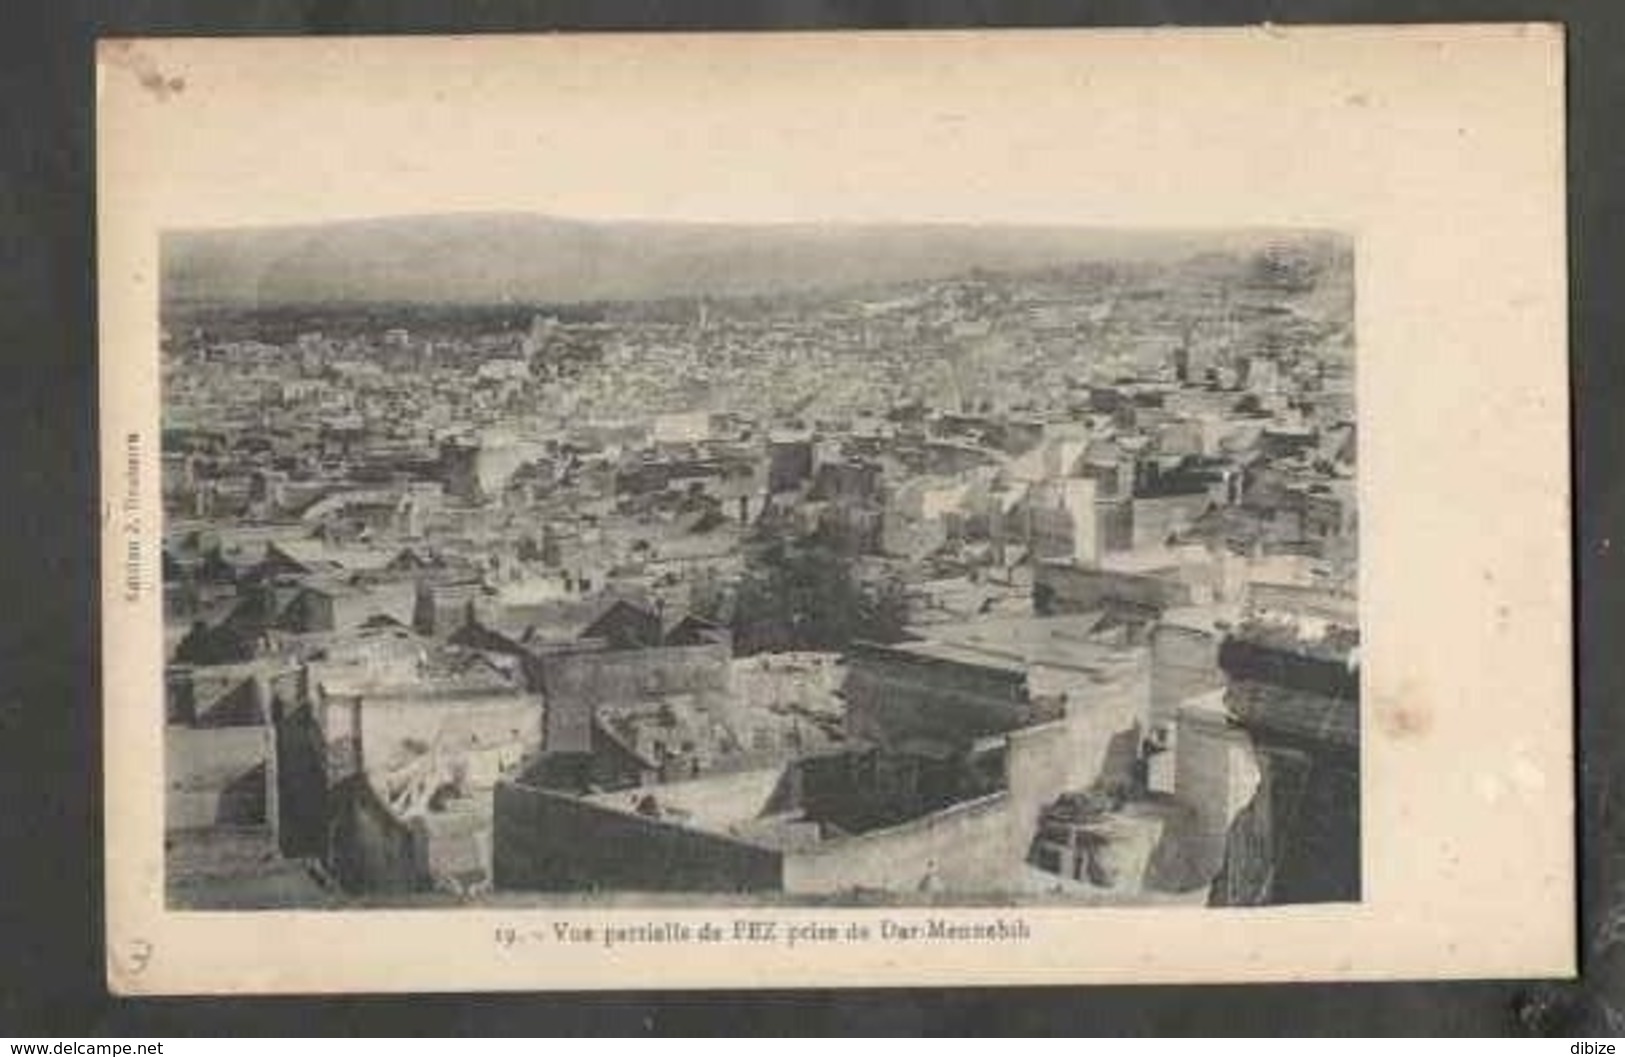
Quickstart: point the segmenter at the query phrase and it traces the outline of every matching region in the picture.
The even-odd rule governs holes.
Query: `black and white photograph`
[[[441,215],[278,229],[171,231],[162,240],[166,890],[172,908],[207,909],[658,903],[1254,905],[1360,899],[1358,539],[1353,240],[1338,232],[1174,232],[968,226],[742,226],[575,221],[528,215]]]
[[[120,993],[1224,982],[1559,975],[1573,966],[1571,731],[1563,285],[1561,39],[1536,27],[1352,27],[1294,30],[111,41],[100,49],[98,130],[108,975]]]

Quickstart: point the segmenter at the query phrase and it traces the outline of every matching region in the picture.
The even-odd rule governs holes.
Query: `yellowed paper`
[[[109,985],[121,994],[1561,977],[1574,971],[1568,431],[1561,30],[1547,25],[510,38],[105,41],[98,50],[100,296]],[[664,297],[682,302],[662,341],[723,344],[746,299],[787,297],[825,245],[807,232],[865,230],[875,256],[847,249],[854,283],[870,285],[839,313],[851,334],[924,310],[896,299],[977,290],[1079,257],[1154,278],[1125,284],[1053,311],[1035,303],[990,325],[956,301],[910,339],[982,350],[942,375],[957,414],[1020,418],[995,404],[1023,349],[1065,339],[1084,348],[1137,311],[1133,283],[1159,281],[1203,250],[1235,263],[1325,238],[1346,263],[1357,454],[1343,526],[1357,554],[1357,647],[1336,656],[1356,678],[1357,865],[1346,898],[1224,907],[1213,903],[1206,877],[1177,892],[1122,899],[1100,862],[1072,846],[1067,885],[1021,868],[1037,887],[977,886],[983,845],[878,843],[862,871],[775,836],[768,893],[510,891],[490,878],[411,897],[340,890],[318,860],[283,855],[211,866],[288,879],[289,892],[225,910],[175,897],[175,849],[237,833],[179,808],[219,761],[258,760],[260,811],[288,809],[266,763],[285,734],[269,711],[235,726],[176,721],[175,682],[190,615],[165,619],[177,504],[165,430],[196,429],[177,413],[215,398],[186,392],[249,342],[293,349],[343,344],[338,332],[195,339],[166,315],[178,288],[261,308],[279,301],[513,303],[515,347],[532,348],[513,399],[551,400],[572,385],[536,366],[535,348],[592,331],[546,313]],[[433,255],[446,243],[386,242],[394,256],[361,260],[322,233],[422,217],[499,233],[535,216],[583,225],[581,240],[672,236],[664,224],[775,232],[754,257],[737,241],[725,270],[697,277],[635,253],[580,258],[605,270],[514,270],[525,251],[512,237],[490,243],[491,275]],[[711,801],[747,782],[656,780],[595,793],[599,821],[662,824],[691,837]],[[257,420],[243,432],[273,432],[297,401],[372,384],[345,380],[350,353],[314,351],[315,367],[244,378]],[[939,619],[920,637],[872,654],[835,649],[846,673],[890,664],[1011,668],[989,661],[986,634]],[[1019,676],[1032,715],[997,738],[946,748],[910,743],[918,774],[953,755],[1008,761],[1068,720],[1044,711],[1031,641]],[[978,812],[1009,812],[1021,828],[996,838],[1037,863],[1032,811],[1074,784],[964,794],[911,834],[973,825]],[[1201,811],[1158,769],[1155,716],[1135,727],[1145,772],[1127,772],[1159,823]],[[176,278],[176,238],[225,238],[224,229],[298,229],[261,261],[201,254]],[[1131,560],[1077,526],[1044,562],[1069,568],[1128,570]],[[963,232],[961,266],[925,268],[874,231],[908,228],[939,262],[946,226]],[[434,360],[425,326],[380,316],[364,341]],[[709,429],[687,406],[650,410],[654,443]],[[1181,704],[1163,717],[1226,737],[1225,707]],[[1021,493],[1030,508],[1081,511],[1080,484]],[[188,518],[220,518],[223,491],[192,485]],[[272,470],[245,504],[297,484],[303,471]],[[1219,314],[1239,321],[1262,296],[1243,282]],[[236,434],[186,473],[230,462]],[[1254,378],[1220,377],[1219,392],[1264,392]],[[1282,382],[1276,437],[1294,443]],[[577,405],[547,405],[550,422],[585,418]],[[1239,769],[1229,822],[1254,789]],[[1094,231],[1094,250],[1072,253],[1069,231]],[[1133,391],[1178,391],[1171,370]],[[900,882],[885,860],[927,864]]]

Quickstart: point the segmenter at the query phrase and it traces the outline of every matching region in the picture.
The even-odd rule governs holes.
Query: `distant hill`
[[[731,296],[928,279],[961,274],[970,269],[1019,270],[1086,260],[1174,261],[1202,253],[1251,252],[1273,241],[1295,241],[1313,236],[1276,231],[1192,232],[1139,232],[1089,228],[950,225],[744,225],[574,221],[528,214],[455,214],[337,222],[313,226],[175,231],[164,235],[162,259],[163,297],[170,303],[204,302],[247,305],[412,302],[455,304],[621,300],[700,295]]]

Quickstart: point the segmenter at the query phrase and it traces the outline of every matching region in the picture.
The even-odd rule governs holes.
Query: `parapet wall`
[[[1155,611],[1192,604],[1193,592],[1188,584],[1172,577],[1154,574],[1041,562],[1035,569],[1035,599],[1042,599],[1041,609],[1053,613],[1086,612],[1101,610],[1112,604],[1125,605]]]
[[[1153,629],[1151,642],[1152,660],[1149,721],[1152,726],[1177,722],[1179,705],[1193,696],[1222,687],[1226,679],[1219,666],[1219,633],[1164,623]]]
[[[743,892],[783,889],[783,857],[778,852],[729,837],[631,813],[517,783],[499,783],[494,793],[493,871],[495,886],[502,889],[559,891],[582,890]]]
[[[847,702],[846,725],[848,736],[895,748],[920,737],[953,744],[1014,729],[1032,722],[1039,708],[1029,699],[1026,676],[1021,672],[921,655],[902,649],[856,644],[849,650],[847,675],[841,691]]]
[[[1234,819],[1252,798],[1261,779],[1251,740],[1245,731],[1228,721],[1222,707],[1222,690],[1191,699],[1178,711],[1174,791],[1177,799],[1194,813],[1185,849],[1194,876],[1212,879],[1223,864],[1227,837]]]
[[[170,831],[218,826],[260,826],[268,822],[268,762],[271,756],[270,736],[266,727],[229,727],[197,729],[172,726],[165,731],[166,761],[165,828]]]
[[[798,894],[832,894],[862,890],[908,893],[985,893],[1011,890],[1020,859],[1012,861],[1007,854],[1013,825],[1008,794],[1002,792],[964,802],[902,824],[860,835],[829,840],[808,849],[786,854],[783,861],[784,891]]]
[[[405,892],[429,888],[428,847],[420,832],[396,816],[379,800],[364,776],[357,775],[346,780],[333,792],[338,807],[331,821],[332,835],[326,861],[346,890],[354,892]]]
[[[1004,855],[1013,862],[1022,861],[1037,824],[1040,811],[1064,792],[1084,789],[1093,783],[1098,771],[1098,759],[1105,754],[1104,740],[1092,755],[1080,751],[1080,733],[1076,721],[1062,721],[1013,731],[1008,737],[1007,761],[1010,823],[1004,836]]]

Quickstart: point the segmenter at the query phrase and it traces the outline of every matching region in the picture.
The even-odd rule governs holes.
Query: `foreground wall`
[[[1154,727],[1177,722],[1180,705],[1191,697],[1223,687],[1226,679],[1218,664],[1219,636],[1218,631],[1163,622],[1152,631],[1152,667],[1149,723]]]
[[[603,890],[640,891],[773,891],[782,888],[783,867],[780,853],[727,837],[595,804],[578,798],[506,781],[494,789],[493,876],[497,888],[554,891]]]
[[[166,769],[165,826],[167,830],[197,829],[220,825],[236,826],[263,825],[268,822],[269,785],[270,735],[265,727],[188,728],[171,726],[165,731]]]
[[[429,887],[430,880],[426,864],[426,846],[412,827],[392,814],[378,798],[362,774],[347,779],[332,791],[337,806],[332,819],[332,838],[327,863],[347,892],[401,892],[421,890]]]
[[[855,836],[829,840],[811,849],[786,854],[784,862],[784,890],[798,894],[830,894],[863,890],[898,892],[988,893],[1011,889],[1021,864],[1019,856],[1012,861],[1009,852],[1014,827],[1008,794],[996,793],[976,800],[964,802],[907,823]]]
[[[1012,863],[1024,861],[1042,809],[1065,791],[1087,789],[1095,775],[1086,772],[1078,748],[1075,730],[1066,722],[1056,722],[1014,731],[1008,737],[1007,759],[1009,795],[1009,824],[1003,836],[1005,858]]]
[[[1193,811],[1184,851],[1193,875],[1212,879],[1224,864],[1227,837],[1233,822],[1256,792],[1261,777],[1251,741],[1246,732],[1230,721],[1224,707],[1224,689],[1193,697],[1179,708],[1175,749],[1175,797]]]

